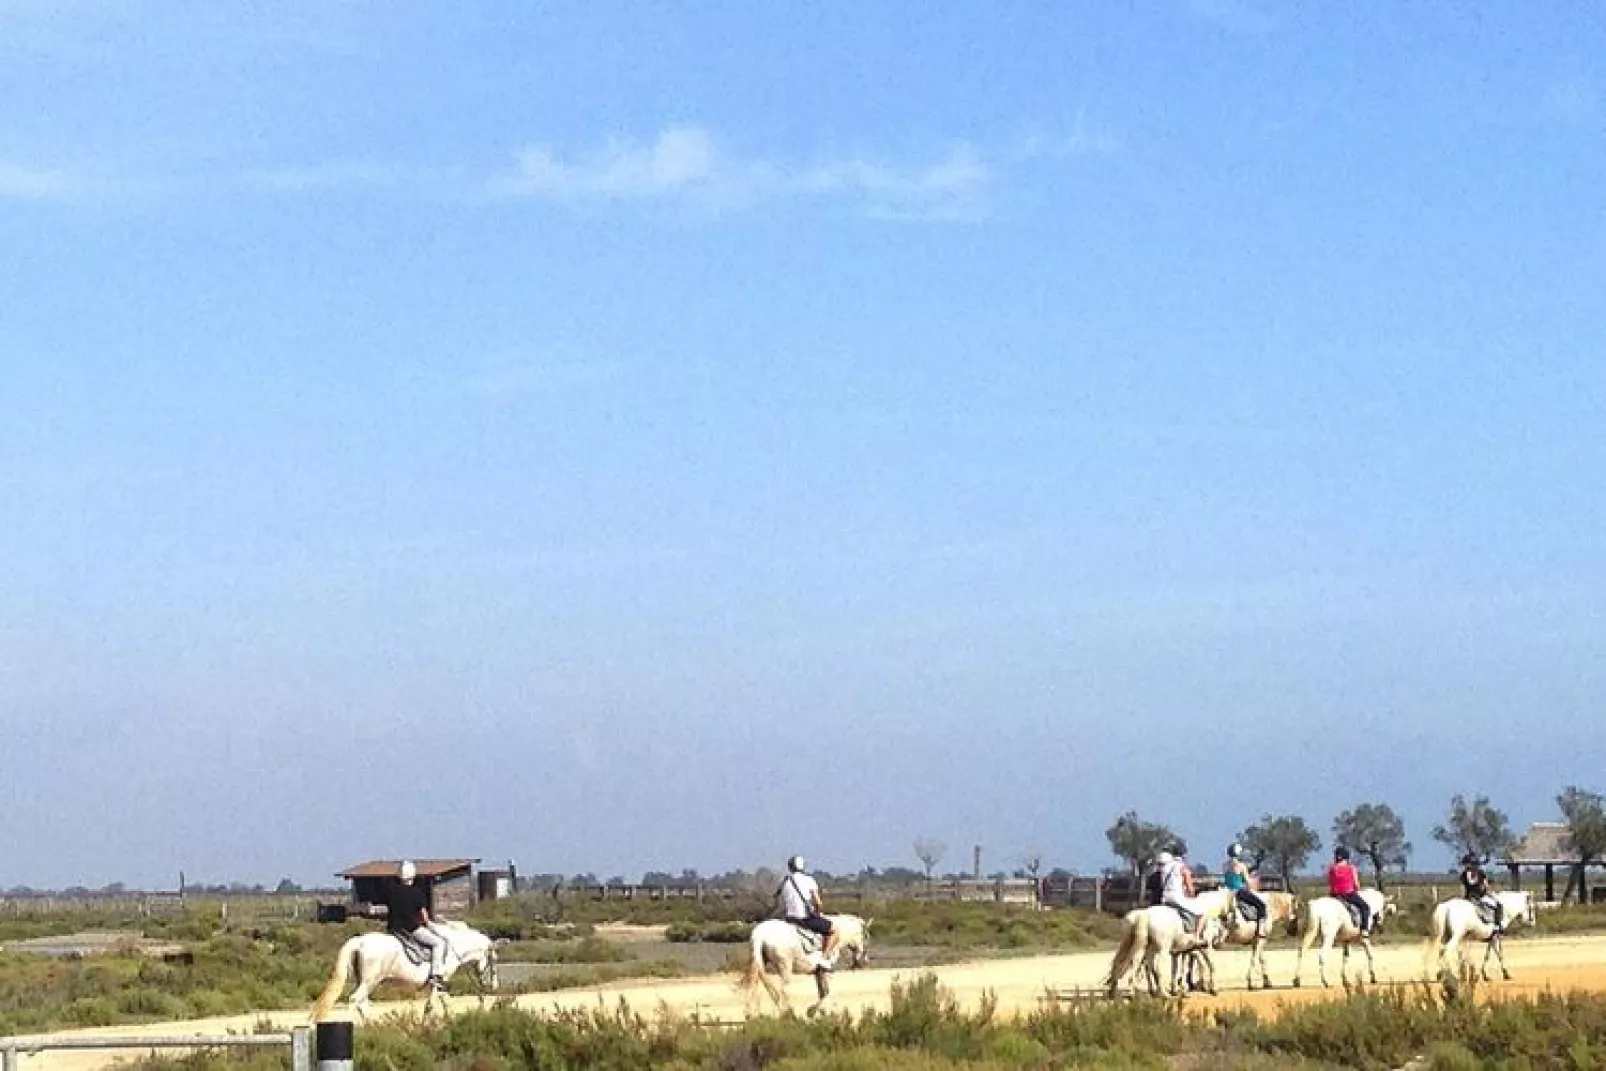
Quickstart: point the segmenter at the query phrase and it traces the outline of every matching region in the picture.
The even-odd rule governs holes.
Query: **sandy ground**
[[[1098,987],[1110,960],[1108,952],[973,961],[931,968],[867,969],[835,975],[830,1007],[855,1011],[888,1006],[890,983],[929,971],[966,1007],[975,1007],[990,992],[1004,1014],[1026,1012],[1060,996]],[[616,1008],[622,1000],[634,1011],[651,1016],[663,1010],[723,1022],[739,1021],[750,1012],[729,974],[710,978],[637,981],[518,997],[517,1005],[532,1010]],[[1480,992],[1492,998],[1577,989],[1606,991],[1606,937],[1510,939],[1505,952],[1515,980],[1492,983]],[[1292,947],[1277,947],[1267,957],[1277,989],[1250,993],[1243,989],[1248,953],[1235,950],[1217,954],[1219,996],[1189,998],[1189,1006],[1200,1010],[1243,1005],[1268,1015],[1291,1003],[1340,998],[1337,952],[1328,962],[1331,989],[1321,989],[1312,960],[1304,964],[1304,989],[1288,989],[1296,961]],[[307,1021],[303,1010],[66,1032],[51,1037],[194,1035],[252,1031],[265,1023],[284,1030]],[[91,1071],[136,1053],[96,1050],[42,1052],[22,1058],[21,1071]],[[1377,950],[1377,970],[1381,984],[1411,984],[1425,980],[1424,944],[1409,943]],[[793,1006],[801,1011],[813,998],[812,980],[795,977],[790,990]],[[417,1001],[377,1004],[377,1014],[416,1013],[421,1005]],[[474,997],[452,999],[452,1011],[475,1008]],[[1357,954],[1351,958],[1352,973],[1362,968],[1365,960]],[[756,1011],[770,1013],[767,999]]]

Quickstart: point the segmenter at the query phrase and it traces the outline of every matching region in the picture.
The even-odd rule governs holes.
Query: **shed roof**
[[[1507,852],[1507,861],[1512,862],[1573,862],[1578,857],[1572,849],[1569,827],[1565,822],[1537,822],[1531,824],[1527,833]]]
[[[460,859],[414,859],[419,878],[436,879],[470,871],[480,859],[474,858]],[[388,859],[370,861],[349,868],[339,873],[339,877],[347,879],[397,877],[402,859]]]

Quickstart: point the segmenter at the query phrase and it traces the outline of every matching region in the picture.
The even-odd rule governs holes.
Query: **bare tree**
[[[1587,898],[1585,877],[1588,866],[1606,856],[1606,796],[1574,786],[1570,786],[1557,796],[1557,804],[1568,824],[1568,845],[1577,856],[1562,902],[1567,902],[1576,884],[1581,903]]]
[[[1238,835],[1238,840],[1255,861],[1256,870],[1264,862],[1270,862],[1281,878],[1285,890],[1292,891],[1292,872],[1306,864],[1310,856],[1320,848],[1321,841],[1318,835],[1308,827],[1301,817],[1293,815],[1274,816],[1267,814],[1259,822],[1248,827]]]
[[[1022,855],[1022,867],[1035,882],[1038,877],[1043,861],[1043,853],[1037,849],[1030,849]]]
[[[1340,813],[1333,821],[1332,829],[1336,846],[1344,846],[1365,856],[1371,863],[1378,888],[1384,889],[1384,872],[1388,867],[1405,868],[1412,846],[1405,838],[1403,821],[1389,805],[1365,803]]]
[[[1166,825],[1141,820],[1135,811],[1128,811],[1118,817],[1105,833],[1113,852],[1127,863],[1133,878],[1131,899],[1135,907],[1142,895],[1141,880],[1153,865],[1160,852],[1169,851],[1179,854],[1186,854],[1186,845],[1178,835]]]
[[[1432,838],[1455,850],[1458,858],[1468,853],[1485,861],[1510,848],[1514,841],[1507,815],[1493,806],[1487,796],[1479,795],[1469,803],[1463,795],[1457,794],[1452,797],[1447,823],[1433,827]]]
[[[932,883],[934,870],[944,857],[946,850],[946,845],[940,841],[928,838],[920,838],[915,841],[913,846],[915,854],[924,867],[928,886]]]

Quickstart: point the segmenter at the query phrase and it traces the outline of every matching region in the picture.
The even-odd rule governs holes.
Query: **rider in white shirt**
[[[1162,902],[1187,912],[1194,920],[1194,936],[1203,940],[1205,927],[1204,909],[1195,893],[1192,874],[1185,861],[1166,852],[1162,852],[1158,858],[1162,875]]]
[[[802,856],[793,856],[788,861],[788,874],[777,891],[786,919],[797,926],[819,935],[824,939],[818,969],[829,970],[834,968],[834,959],[838,936],[829,918],[825,915],[818,883],[806,871],[806,862]]]

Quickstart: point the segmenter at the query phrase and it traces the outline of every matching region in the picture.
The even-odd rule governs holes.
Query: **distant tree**
[[[301,887],[296,883],[288,878],[282,878],[275,887],[274,892],[279,895],[289,895],[301,892]]]
[[[1259,822],[1248,827],[1239,834],[1237,840],[1251,856],[1252,868],[1259,869],[1268,864],[1281,878],[1285,889],[1291,889],[1293,871],[1306,865],[1311,855],[1321,847],[1321,839],[1299,816],[1289,815],[1274,816],[1266,813]]]
[[[594,887],[603,884],[594,872],[583,872],[575,874],[570,880],[568,884],[579,887]]]
[[[1333,821],[1332,829],[1335,846],[1343,846],[1362,855],[1370,862],[1378,889],[1384,888],[1384,873],[1387,868],[1405,869],[1412,847],[1405,838],[1403,821],[1387,803],[1364,803],[1340,813]]]
[[[697,868],[683,868],[678,879],[679,883],[686,885],[695,885],[702,884],[703,880],[700,876]]]
[[[664,871],[650,870],[643,873],[640,884],[647,886],[664,886],[676,884],[676,878],[671,874]]]
[[[623,876],[620,875],[610,876],[606,883],[610,887],[622,887],[628,884]]]
[[[1032,880],[1036,881],[1043,863],[1043,853],[1037,849],[1030,849],[1022,856],[1022,867],[1025,872]]]
[[[925,879],[923,873],[914,869],[900,866],[889,866],[877,873],[870,867],[869,871],[876,876],[866,880],[871,880],[888,885],[905,886],[916,884]]]
[[[1186,843],[1167,825],[1142,820],[1134,810],[1120,815],[1106,831],[1106,837],[1114,854],[1127,863],[1133,877],[1140,878],[1151,867],[1161,851],[1186,852]]]
[[[915,841],[913,847],[915,856],[923,864],[927,884],[931,883],[934,869],[940,863],[946,852],[946,846],[943,842],[927,838],[920,838]]]
[[[1563,898],[1565,904],[1576,885],[1581,902],[1585,897],[1585,878],[1588,866],[1606,858],[1606,796],[1571,785],[1558,795],[1557,804],[1568,826],[1568,846],[1577,858]]]
[[[1434,827],[1432,831],[1433,838],[1451,848],[1458,858],[1469,853],[1485,861],[1508,850],[1515,842],[1506,814],[1492,806],[1487,796],[1479,795],[1469,804],[1462,794],[1452,796],[1447,822]]]

